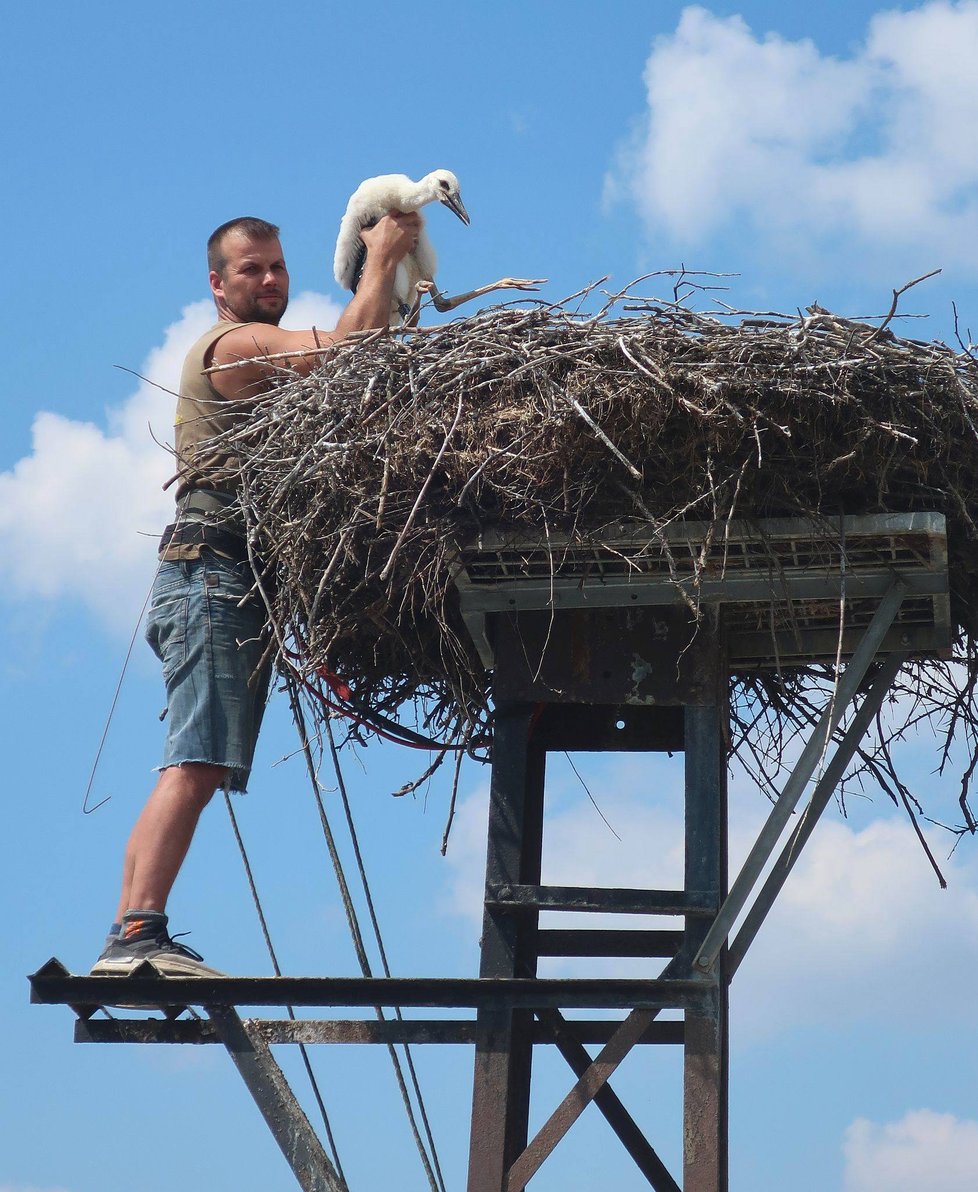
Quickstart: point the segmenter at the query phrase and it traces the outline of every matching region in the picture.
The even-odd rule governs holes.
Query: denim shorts
[[[268,692],[270,661],[262,662],[268,640],[265,628],[265,607],[258,593],[248,596],[254,583],[249,563],[235,563],[206,551],[199,560],[162,562],[152,590],[145,637],[162,663],[168,699],[168,727],[161,769],[189,762],[207,763],[228,768],[227,789],[245,792]]]

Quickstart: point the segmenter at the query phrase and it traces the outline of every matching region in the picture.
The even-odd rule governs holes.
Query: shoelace
[[[186,956],[196,961],[203,963],[203,956],[187,945],[176,942],[179,936],[189,934],[189,932],[179,933],[172,937],[167,932],[163,931],[157,941],[160,947],[169,950],[171,949],[179,954]]]

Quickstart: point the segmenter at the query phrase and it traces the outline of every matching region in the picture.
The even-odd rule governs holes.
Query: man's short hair
[[[239,217],[221,224],[209,237],[207,244],[208,269],[223,276],[228,261],[222,250],[225,236],[232,231],[239,231],[253,240],[266,240],[277,238],[280,230],[277,226],[257,217]]]

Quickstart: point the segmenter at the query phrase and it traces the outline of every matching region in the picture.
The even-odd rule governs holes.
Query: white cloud
[[[320,329],[330,329],[335,326],[344,308],[331,299],[319,293],[311,291],[305,291],[290,299],[285,326],[296,329],[302,329],[315,326]]]
[[[735,222],[753,229],[773,247],[813,251],[821,241],[849,241],[890,251],[910,245],[915,253],[930,252],[936,265],[952,258],[978,268],[978,158],[970,149],[978,116],[978,0],[937,0],[912,11],[879,13],[870,21],[865,44],[846,60],[823,55],[811,40],[791,42],[773,33],[759,38],[738,15],[722,19],[699,7],[685,8],[675,34],[656,39],[644,71],[648,105],[643,128],[623,151],[606,184],[609,196],[631,195],[652,234],[673,236],[680,246],[701,246]]]
[[[917,1192],[921,1189],[939,1189],[943,1192],[970,1192],[975,1186],[975,1173],[978,1168],[978,1123],[925,1109],[908,1112],[900,1121],[880,1125],[861,1118],[853,1122],[846,1132],[844,1192]]]
[[[50,411],[37,413],[32,430],[32,452],[0,476],[0,573],[6,598],[69,598],[81,601],[110,624],[124,630],[130,628],[152,578],[157,537],[172,514],[172,494],[161,487],[173,472],[172,457],[154,441],[171,442],[175,392],[186,350],[214,319],[213,304],[208,300],[190,304],[164,332],[162,344],[151,351],[139,371],[144,378],[127,401],[109,412],[105,426],[68,419]],[[305,291],[290,304],[288,324],[294,326],[334,326],[341,308],[323,295]]]
[[[875,819],[858,829],[827,810],[745,959],[732,986],[731,1002],[736,1041],[743,1043],[790,1027],[838,1021],[906,1022],[915,1020],[924,1010],[949,1022],[963,1020],[970,1012],[946,979],[947,956],[951,955],[963,982],[978,979],[978,885],[974,863],[951,861],[942,865],[950,887],[942,892],[909,824],[899,819]]]

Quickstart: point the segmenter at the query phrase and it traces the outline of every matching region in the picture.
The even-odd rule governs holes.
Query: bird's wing
[[[345,290],[355,291],[366,255],[366,247],[360,235],[362,229],[370,221],[359,218],[359,213],[348,208],[341,222],[334,254],[334,276],[338,284]]]

